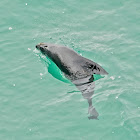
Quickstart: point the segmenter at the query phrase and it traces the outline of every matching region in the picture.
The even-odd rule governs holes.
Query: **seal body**
[[[95,108],[92,105],[92,97],[94,93],[95,82],[92,80],[94,79],[93,74],[99,74],[103,75],[108,74],[101,66],[94,62],[88,59],[81,56],[71,49],[68,48],[64,46],[57,45],[46,43],[41,43],[37,45],[36,44],[36,48],[40,50],[43,54],[50,58],[59,68],[70,81],[81,91],[82,95],[85,99],[87,99],[89,105],[88,112],[91,115],[87,118],[92,119],[98,119],[98,115],[99,115]]]
[[[94,62],[88,59],[81,56],[71,49],[67,47],[63,46],[46,43],[41,43],[37,45],[36,44],[36,48],[40,50],[41,50],[42,53],[50,58],[59,68],[65,75],[66,77],[72,81],[79,79],[82,79],[93,75],[94,74],[104,74],[102,75],[108,74],[101,66]]]

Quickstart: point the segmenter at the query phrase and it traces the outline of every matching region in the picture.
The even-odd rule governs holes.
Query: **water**
[[[140,7],[139,0],[125,0],[111,1],[105,0],[95,1],[97,0],[90,1],[70,0],[64,1],[60,0],[54,1],[47,0],[45,1],[29,0],[17,1],[4,0],[0,2],[1,7],[0,10],[0,30],[0,72],[1,76],[0,81],[0,139],[5,140],[47,140],[51,139],[56,140],[71,140],[75,139],[80,140],[88,140],[92,139],[99,140],[140,140],[140,97],[139,90],[140,68],[139,64],[140,60],[139,56],[140,48],[140,27]],[[55,78],[49,73],[45,62],[37,56],[35,49],[35,45],[40,42],[47,42],[65,45],[72,48],[80,54],[100,64],[109,74],[108,76],[95,81],[95,92],[92,100],[95,107],[99,114],[98,120],[88,120],[88,104],[74,85],[62,81]]]

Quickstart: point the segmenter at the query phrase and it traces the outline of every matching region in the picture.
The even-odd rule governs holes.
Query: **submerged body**
[[[59,68],[69,80],[71,80],[72,83],[76,85],[77,88],[81,91],[84,98],[88,100],[89,108],[90,119],[97,119],[98,115],[97,111],[96,110],[92,105],[92,95],[94,94],[94,90],[95,84],[93,81],[94,77],[93,78],[93,74],[99,74],[104,75],[108,74],[101,66],[94,62],[88,59],[81,56],[71,49],[68,48],[64,46],[57,45],[46,43],[41,43],[37,45],[36,44],[36,48],[40,50],[43,54],[50,58]]]

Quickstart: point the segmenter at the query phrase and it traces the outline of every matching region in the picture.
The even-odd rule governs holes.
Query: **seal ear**
[[[94,62],[86,62],[86,66],[90,69],[92,70],[93,74],[97,74],[106,75],[109,73],[107,72],[98,64]]]

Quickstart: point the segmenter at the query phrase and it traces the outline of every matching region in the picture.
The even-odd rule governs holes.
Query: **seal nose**
[[[40,49],[40,45],[39,44],[35,46],[37,47],[35,48]]]
[[[42,42],[36,45],[36,47],[37,49],[41,49],[43,47],[47,47],[45,43]]]

